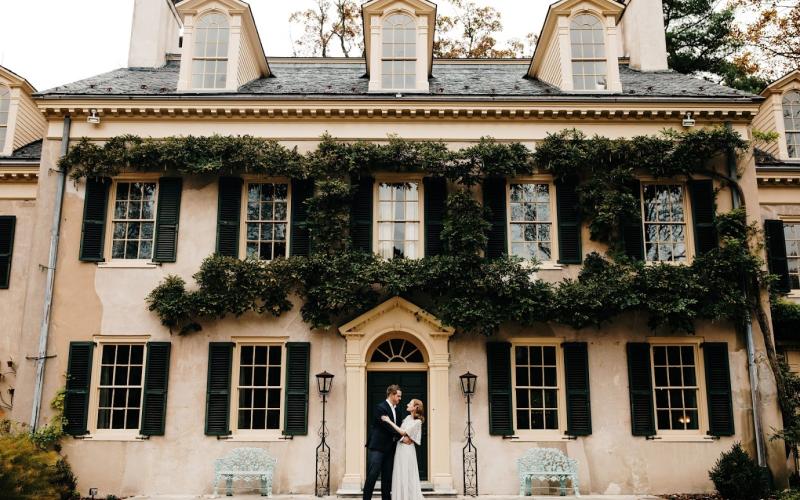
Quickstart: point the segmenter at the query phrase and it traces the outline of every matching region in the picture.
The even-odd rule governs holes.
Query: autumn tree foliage
[[[314,7],[292,13],[289,19],[291,23],[300,24],[303,29],[303,35],[298,39],[294,41],[296,55],[329,57],[332,44],[337,43],[339,49],[344,57],[360,56],[363,50],[360,7],[354,0],[313,0]]]
[[[501,34],[503,29],[501,12],[491,6],[478,4],[470,0],[448,0],[455,12],[451,15],[438,15],[437,20],[436,31],[437,35],[434,44],[434,56],[441,58],[493,58],[528,57],[532,56],[535,37],[532,33],[528,34],[525,40],[517,38],[509,40],[504,48],[499,47],[497,37]]]
[[[800,3],[796,0],[733,0],[733,5],[742,11],[742,18],[747,19],[734,33],[734,38],[746,48],[740,56],[744,63],[749,64],[752,71],[773,80],[794,69],[800,68]]]

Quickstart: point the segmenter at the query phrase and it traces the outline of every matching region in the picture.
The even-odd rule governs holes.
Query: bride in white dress
[[[404,437],[397,445],[394,460],[392,480],[392,500],[423,500],[416,454],[416,445],[421,445],[424,405],[419,399],[412,399],[407,406],[408,415],[399,428],[386,416],[382,417],[384,421],[392,425],[398,433]]]

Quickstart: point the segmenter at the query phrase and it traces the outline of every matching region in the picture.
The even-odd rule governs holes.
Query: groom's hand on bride
[[[401,441],[404,444],[409,445],[413,443],[413,442],[408,436],[404,436]]]

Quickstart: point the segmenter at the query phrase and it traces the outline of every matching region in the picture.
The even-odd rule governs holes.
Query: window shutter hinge
[[[646,440],[658,440],[663,439],[659,436],[655,435],[647,435],[649,436],[645,436]]]
[[[139,435],[135,437],[137,438],[135,439],[140,440],[149,440],[150,438],[150,436],[148,435]]]
[[[578,435],[574,435],[566,434],[566,432],[564,437],[562,437],[562,440],[576,440],[578,439]]]
[[[293,440],[294,436],[295,435],[290,435],[284,434],[278,439],[285,440]]]
[[[514,440],[519,439],[519,436],[513,435],[504,435],[503,434],[502,439],[507,440]]]
[[[227,440],[232,439],[232,437],[229,433],[228,435],[220,435],[216,436],[216,439],[219,440]]]

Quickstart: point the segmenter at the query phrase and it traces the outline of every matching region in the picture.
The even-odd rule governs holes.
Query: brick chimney
[[[630,68],[642,71],[656,71],[668,69],[665,29],[662,0],[625,0],[626,6],[621,22],[624,48],[624,54],[630,58]]]
[[[128,63],[128,67],[163,67],[166,63],[166,53],[179,53],[179,41],[181,22],[172,0],[135,0]]]

